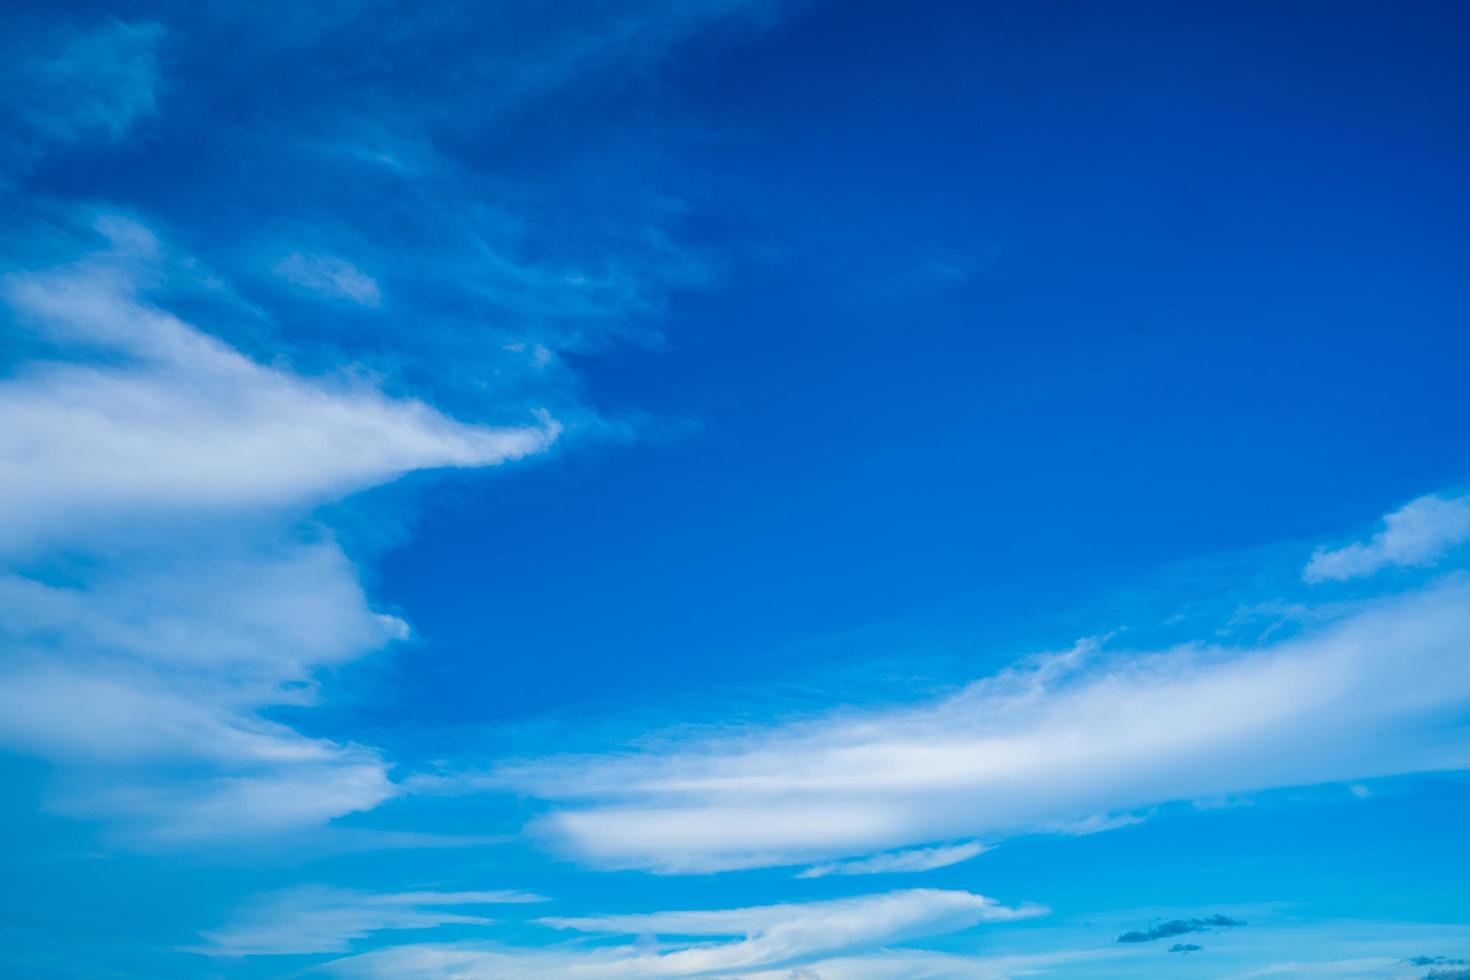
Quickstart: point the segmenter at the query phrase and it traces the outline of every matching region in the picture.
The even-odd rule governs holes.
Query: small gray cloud
[[[1169,920],[1144,930],[1130,931],[1122,934],[1115,940],[1119,943],[1140,943],[1198,932],[1206,932],[1214,929],[1240,927],[1246,925],[1244,921],[1217,914],[1208,917],[1198,918]]]
[[[1200,951],[1203,947],[1197,944],[1191,943],[1176,943],[1169,947],[1168,952],[1173,953],[1188,953]]]

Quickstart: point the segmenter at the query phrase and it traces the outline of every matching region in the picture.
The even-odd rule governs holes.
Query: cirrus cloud
[[[1010,922],[1046,914],[1042,906],[1004,906],[987,897],[964,891],[913,889],[834,900],[703,911],[669,911],[644,914],[545,918],[539,921],[553,927],[609,936],[651,935],[676,940],[666,945],[630,944],[574,949],[566,947],[525,948],[478,946],[473,944],[408,946],[367,953],[330,964],[329,969],[346,975],[412,977],[523,978],[542,976],[601,978],[719,976],[761,977],[802,976],[805,963],[826,977],[828,957],[859,953],[848,964],[871,965],[874,952],[890,944],[969,928],[984,923]],[[926,953],[877,954],[891,968],[874,976],[924,975],[891,970],[892,963],[908,959],[926,962]],[[841,967],[832,977],[860,975]],[[975,962],[956,957],[973,971]]]
[[[1412,593],[1362,603],[1304,634],[1243,649],[1201,644],[1108,656],[1087,643],[976,682],[954,696],[925,705],[823,719],[694,740],[670,751],[506,763],[491,779],[552,802],[534,828],[566,854],[593,865],[681,873],[788,864],[840,857],[965,835],[1043,832],[1093,814],[1124,811],[1160,802],[1470,764],[1470,740],[1440,722],[1470,702],[1470,582],[1455,576]]]

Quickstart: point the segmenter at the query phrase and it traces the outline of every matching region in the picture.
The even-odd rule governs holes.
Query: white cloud
[[[224,769],[229,774],[206,776],[180,775],[168,769],[94,771],[72,786],[52,805],[58,812],[72,816],[110,821],[124,828],[132,841],[149,846],[177,846],[286,833],[320,825],[347,814],[369,810],[398,795],[398,788],[388,779],[387,766],[376,751],[360,746],[316,742],[324,758],[246,767],[236,760]]]
[[[1299,637],[1244,649],[1197,646],[1106,657],[1085,646],[980,681],[948,699],[911,708],[837,717],[685,743],[681,750],[508,765],[497,774],[503,783],[559,803],[538,828],[570,856],[600,866],[691,872],[808,862],[955,837],[1074,827],[1090,815],[1117,813],[1157,802],[1470,764],[1470,741],[1438,726],[1442,718],[1470,702],[1470,582],[1454,578],[1414,594],[1360,605],[1348,615]]]
[[[803,968],[763,970],[741,974],[743,980],[1012,980],[1017,977],[1050,974],[1053,968],[1077,964],[1081,960],[1112,958],[1113,950],[1062,951],[1040,954],[996,956],[971,956],[912,949],[889,949],[874,952],[823,959]]]
[[[308,290],[333,298],[343,299],[366,307],[378,307],[381,298],[378,284],[374,279],[346,260],[335,256],[294,253],[281,260],[274,268],[275,273],[285,279]]]
[[[811,878],[833,875],[855,875],[920,872],[941,868],[968,860],[984,852],[987,848],[977,840],[954,845],[920,848],[885,853],[859,859],[821,864],[805,869],[796,877]]]
[[[2,293],[19,319],[46,343],[50,359],[19,364],[0,387],[0,642],[0,744],[62,763],[67,772],[53,805],[68,813],[121,820],[134,834],[154,841],[299,828],[377,805],[398,792],[379,753],[368,747],[304,735],[259,713],[268,706],[313,704],[316,670],[362,656],[408,634],[406,623],[372,609],[353,564],[327,531],[309,521],[313,506],[423,467],[490,466],[544,450],[558,434],[554,421],[501,429],[457,423],[422,402],[391,398],[360,380],[308,377],[256,361],[143,299],[143,289],[167,274],[165,250],[145,227],[106,217],[96,224],[113,245],[68,267],[7,276]]]
[[[261,896],[244,906],[226,927],[201,933],[209,944],[198,951],[216,955],[265,955],[348,952],[353,942],[385,929],[426,929],[451,924],[488,925],[492,920],[479,916],[445,910],[450,907],[520,904],[546,901],[538,895],[515,891],[436,892],[428,891],[380,894],[318,886],[303,886]]]
[[[7,277],[3,294],[22,321],[81,356],[68,362],[33,362],[0,383],[0,480],[8,489],[0,513],[0,537],[45,534],[59,524],[116,517],[121,512],[307,505],[392,479],[413,469],[491,465],[544,451],[560,431],[555,422],[501,429],[458,424],[420,401],[390,398],[359,381],[305,377],[255,363],[230,347],[140,299],[136,255],[116,249],[59,270]],[[105,362],[85,359],[89,350],[114,355]]]
[[[0,737],[8,744],[55,760],[93,763],[186,760],[259,764],[318,763],[336,756],[333,744],[302,738],[288,727],[254,717],[245,710],[252,699],[247,692],[211,690],[208,681],[195,690],[170,674],[103,658],[77,666],[46,663],[43,655],[0,673]]]
[[[146,556],[133,557],[125,569],[107,565],[72,574],[66,584],[52,584],[15,574],[0,575],[0,635],[8,636],[13,648],[34,645],[142,659],[188,669],[229,667],[235,683],[309,680],[312,668],[353,660],[362,651],[408,635],[405,622],[371,610],[351,562],[330,538],[298,542],[252,542],[250,524],[238,534],[215,533],[194,544],[157,543]]]
[[[610,950],[525,949],[466,944],[414,944],[383,949],[328,963],[327,970],[340,976],[387,980],[540,980],[547,978],[586,980],[622,980],[626,978],[688,976],[664,971],[655,956],[639,956],[629,946]],[[1048,973],[1048,968],[1084,959],[1108,956],[1112,951],[1067,952],[1025,956],[965,956],[913,949],[892,949],[820,959],[804,965],[718,971],[709,977],[748,980],[1001,980]]]
[[[835,954],[877,950],[889,944],[966,929],[982,923],[1013,921],[1046,913],[1037,906],[1005,907],[986,897],[963,891],[915,889],[836,900],[708,911],[675,911],[646,914],[542,919],[549,926],[611,936],[633,935],[686,938],[684,942],[660,945],[646,942],[578,949],[550,948],[540,950],[467,946],[413,946],[366,954],[330,965],[335,971],[352,975],[414,977],[516,978],[537,976],[582,977],[790,976],[793,969]],[[723,941],[710,941],[709,937],[740,937]]]
[[[363,655],[405,634],[405,623],[371,610],[349,561],[331,541],[261,547],[236,535],[214,533],[189,546],[160,543],[140,554],[134,545],[119,547],[63,586],[16,574],[0,574],[0,638],[7,652],[0,669],[0,744],[64,764],[73,775],[53,804],[64,813],[121,820],[140,837],[177,840],[307,825],[376,805],[396,793],[383,760],[371,749],[306,736],[257,714],[269,704],[309,705],[315,698],[314,669]],[[173,770],[203,765],[204,770],[180,782]]]
[[[1453,548],[1470,540],[1470,495],[1449,498],[1428,494],[1383,517],[1385,527],[1366,543],[1355,543],[1336,549],[1318,549],[1302,573],[1307,582],[1339,581],[1368,576],[1388,566],[1422,566],[1432,564]]]

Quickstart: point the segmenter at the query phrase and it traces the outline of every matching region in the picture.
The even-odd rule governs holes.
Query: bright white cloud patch
[[[493,921],[478,914],[449,911],[453,908],[545,902],[541,896],[515,891],[432,892],[428,891],[380,894],[317,886],[304,886],[258,897],[243,907],[229,925],[202,934],[209,944],[199,951],[217,955],[273,955],[347,952],[354,940],[364,939],[376,932],[393,929],[426,929],[451,924],[485,925]]]
[[[1248,649],[1193,646],[1107,658],[1085,646],[981,681],[945,700],[912,708],[786,726],[689,744],[679,752],[551,761],[503,769],[503,781],[561,804],[539,827],[569,854],[596,865],[684,872],[789,864],[959,836],[1034,831],[1162,801],[1470,764],[1470,741],[1438,727],[1445,714],[1470,704],[1470,582],[1456,578],[1418,593],[1368,604],[1309,635]]]
[[[1366,543],[1354,543],[1338,549],[1321,549],[1314,553],[1302,576],[1309,582],[1338,581],[1367,576],[1389,566],[1422,566],[1432,564],[1453,548],[1470,540],[1470,495],[1449,498],[1429,494],[1415,500],[1384,517],[1384,528]]]
[[[505,978],[541,976],[589,977],[788,976],[803,964],[835,954],[868,950],[917,938],[966,929],[982,923],[1013,921],[1045,914],[1038,906],[1004,907],[990,898],[963,891],[914,889],[838,900],[707,911],[675,911],[636,915],[544,918],[540,922],[559,928],[612,936],[653,936],[672,941],[662,945],[626,944],[578,950],[552,948],[539,950],[461,946],[415,946],[366,954],[333,964],[337,972],[366,976]]]
[[[143,227],[114,217],[97,223],[113,246],[70,266],[6,277],[3,296],[21,322],[45,341],[48,358],[15,365],[0,387],[0,642],[0,744],[68,764],[55,804],[68,813],[122,819],[143,837],[172,840],[302,827],[375,806],[396,793],[383,759],[371,748],[301,734],[259,715],[267,706],[312,704],[316,669],[357,658],[407,634],[406,623],[371,609],[352,563],[326,530],[302,521],[322,502],[424,467],[492,465],[544,450],[558,434],[554,421],[503,429],[463,425],[416,401],[389,398],[364,382],[303,376],[257,362],[145,300],[142,286],[163,274],[162,248]]]
[[[32,362],[0,383],[0,481],[8,490],[0,512],[0,537],[44,533],[60,524],[114,517],[125,511],[199,510],[312,504],[422,468],[491,465],[545,450],[558,433],[555,423],[500,429],[462,425],[418,401],[391,399],[367,385],[344,379],[308,378],[256,363],[192,326],[147,303],[136,293],[136,251],[147,246],[146,232],[133,230],[125,246],[61,269],[6,278],[4,296],[22,323],[81,355],[77,360]]]
[[[366,307],[377,307],[380,301],[380,290],[376,281],[347,260],[332,255],[309,255],[293,253],[278,263],[274,269],[277,275],[303,288],[331,298],[343,299]]]

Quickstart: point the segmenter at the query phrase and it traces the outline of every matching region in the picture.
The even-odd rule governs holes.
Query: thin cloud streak
[[[920,872],[938,869],[969,860],[988,849],[976,840],[956,845],[921,848],[875,855],[859,859],[816,865],[797,874],[797,878],[814,878],[835,875],[858,875]]]
[[[517,891],[373,893],[317,886],[303,886],[257,897],[242,908],[232,922],[222,928],[202,933],[208,944],[195,951],[218,956],[274,955],[348,952],[354,942],[380,931],[398,929],[428,929],[443,925],[487,925],[493,921],[482,916],[446,911],[448,907],[526,904],[547,901],[541,896]]]
[[[1470,702],[1470,581],[1453,577],[1406,595],[1363,603],[1324,627],[1295,638],[1245,649],[1190,645],[1157,652],[1105,657],[1084,645],[986,679],[939,703],[851,718],[821,720],[699,742],[670,753],[533,762],[502,767],[495,779],[559,804],[533,828],[570,856],[593,865],[681,873],[788,864],[974,834],[1002,835],[1065,825],[1089,814],[1123,811],[1164,801],[1460,766],[1470,762],[1470,742],[1435,730],[1444,714]]]
[[[542,918],[540,923],[557,928],[610,936],[700,937],[654,949],[634,944],[574,949],[418,945],[370,953],[329,964],[328,969],[347,975],[419,977],[681,977],[713,974],[744,977],[789,976],[794,968],[835,955],[875,950],[892,943],[967,929],[983,923],[1009,922],[1046,914],[1040,906],[1006,907],[987,897],[963,891],[914,889],[837,900],[706,911],[671,911],[629,915]],[[708,941],[705,937],[741,937],[724,941]]]

